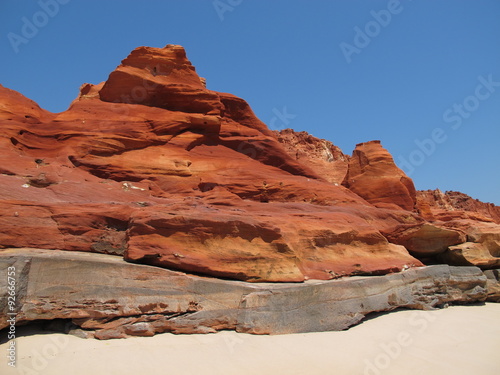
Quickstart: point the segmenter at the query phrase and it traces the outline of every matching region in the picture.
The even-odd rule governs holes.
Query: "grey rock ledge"
[[[39,320],[69,319],[80,328],[80,334],[101,339],[120,338],[131,336],[150,336],[162,332],[185,333],[206,333],[227,330],[257,334],[280,334],[343,330],[358,323],[370,312],[390,311],[399,307],[414,309],[434,309],[450,303],[471,303],[486,300],[488,294],[486,289],[487,279],[479,268],[438,265],[410,269],[403,272],[381,276],[352,277],[328,281],[310,280],[304,283],[250,283],[195,276],[156,267],[128,263],[119,257],[100,254],[34,249],[8,249],[0,251],[0,328],[7,328],[7,267],[14,266],[16,270],[16,324]]]

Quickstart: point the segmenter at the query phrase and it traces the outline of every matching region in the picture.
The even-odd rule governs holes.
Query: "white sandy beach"
[[[328,374],[398,374],[423,375],[440,374],[495,375],[500,374],[500,304],[488,303],[480,306],[454,306],[443,310],[425,311],[403,310],[382,315],[364,322],[346,331],[269,336],[241,334],[229,331],[206,335],[184,335],[162,334],[153,337],[103,341],[53,333],[37,334],[16,338],[17,368],[7,366],[7,343],[0,345],[2,356],[0,374],[23,374],[78,375],[99,374],[108,375],[149,374],[195,374],[199,375],[248,374]],[[18,334],[23,333],[23,327],[18,327]]]

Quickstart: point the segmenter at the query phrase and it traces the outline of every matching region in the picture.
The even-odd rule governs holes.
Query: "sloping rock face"
[[[244,100],[229,94],[208,90],[181,46],[169,45],[164,48],[138,47],[110,75],[106,83],[82,85],[78,96],[65,112],[52,114],[16,92],[0,86],[0,225],[0,248],[17,247],[48,248],[118,255],[129,261],[209,276],[259,282],[299,282],[309,279],[329,280],[344,276],[385,274],[423,265],[420,260],[479,265],[483,268],[495,268],[498,255],[498,224],[493,216],[498,208],[454,203],[458,207],[479,212],[437,209],[435,201],[416,193],[412,181],[395,164],[390,154],[376,141],[359,144],[351,157],[345,155],[330,142],[290,130],[274,133],[257,118]],[[451,248],[470,243],[480,244],[472,246]]]
[[[352,157],[334,157],[335,162],[325,162],[324,154],[317,150],[323,150],[326,141],[288,129],[278,133],[278,140],[282,143],[289,154],[293,157],[295,147],[305,150],[300,160],[322,176],[345,176],[344,184],[377,207],[385,207],[402,209],[419,215],[398,216],[400,220],[395,223],[379,217],[377,225],[382,234],[392,243],[404,246],[412,255],[427,263],[445,263],[453,265],[475,265],[484,269],[497,267],[499,260],[499,217],[500,207],[473,199],[464,194],[456,192],[443,193],[439,190],[415,191],[410,179],[396,166],[387,150],[383,149],[379,141],[358,144]],[[348,175],[359,177],[348,182]],[[304,139],[305,147],[297,139]],[[345,160],[341,165],[339,160]],[[334,172],[328,172],[329,167]],[[348,165],[349,170],[344,168]]]
[[[180,46],[170,45],[162,49],[143,47],[134,50],[110,76],[107,81],[98,85],[84,84],[80,95],[64,113],[52,114],[40,109],[35,103],[8,89],[1,88],[1,113],[0,140],[5,150],[0,185],[0,222],[4,227],[0,237],[0,247],[31,247],[93,252],[121,255],[127,260],[212,276],[244,280],[280,282],[338,278],[345,275],[380,274],[423,265],[402,246],[389,242],[381,233],[378,224],[382,216],[386,226],[403,222],[402,213],[381,211],[347,188],[333,184],[311,168],[288,154],[271,131],[254,114],[245,101],[232,95],[208,90]],[[342,153],[325,143],[327,150],[344,163]]]
[[[291,129],[286,129],[279,131],[274,131],[277,138],[290,156],[301,163],[308,166],[312,169],[320,176],[329,182],[338,185],[342,183],[347,173],[349,156],[344,154],[341,149],[328,140],[320,139],[313,136],[304,131],[300,132],[296,132]]]
[[[370,312],[392,310],[398,307],[417,309],[431,309],[450,303],[466,303],[483,301],[488,297],[487,278],[477,267],[451,267],[442,265],[411,269],[401,273],[382,276],[356,277],[325,281],[310,281],[299,284],[256,284],[194,276],[159,268],[127,263],[120,258],[107,255],[32,249],[9,249],[0,253],[0,272],[6,276],[9,267],[15,268],[15,277],[19,282],[16,289],[17,302],[11,311],[7,302],[7,278],[0,278],[0,329],[10,326],[8,320],[13,314],[18,325],[38,320],[67,319],[74,325],[73,334],[101,339],[122,338],[129,336],[150,336],[162,332],[185,333],[207,333],[227,329],[256,334],[277,334],[319,331],[342,330],[358,323]]]
[[[491,203],[485,203],[480,201],[460,192],[448,191],[444,193],[437,189],[435,190],[417,191],[417,206],[421,211],[421,215],[430,220],[441,220],[448,221],[454,219],[468,219],[486,222],[494,222],[500,225],[500,208]]]

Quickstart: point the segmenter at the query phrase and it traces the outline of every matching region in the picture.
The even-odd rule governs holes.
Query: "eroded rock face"
[[[494,254],[490,250],[487,245],[480,243],[466,242],[455,246],[450,246],[443,254],[441,259],[448,263],[459,265],[475,265],[481,268],[488,269],[500,267],[500,257],[497,256],[500,252],[500,247],[496,243]]]
[[[309,204],[288,204],[271,202],[266,204],[247,202],[244,211],[236,205],[204,206],[200,200],[196,207],[182,206],[149,206],[135,214],[128,232],[129,238],[126,259],[196,273],[254,281],[302,281],[306,278],[327,279],[353,274],[379,274],[392,272],[421,263],[410,256],[404,247],[388,243],[386,238],[353,211],[348,209],[316,206]]]
[[[187,58],[183,47],[171,45],[164,48],[141,47],[133,51],[102,84],[82,84],[80,94],[66,111],[53,115],[18,93],[0,86],[0,225],[0,248],[17,247],[54,248],[65,250],[122,255],[126,260],[211,276],[251,281],[298,282],[310,279],[335,279],[343,276],[384,274],[422,265],[420,258],[445,254],[448,248],[467,242],[481,243],[496,258],[495,241],[469,238],[480,217],[449,215],[438,213],[427,204],[429,217],[416,200],[413,183],[394,163],[389,153],[376,141],[358,145],[351,158],[346,156],[330,142],[290,130],[274,133],[258,119],[244,100],[233,95],[209,90]],[[484,234],[496,233],[493,227],[484,228]],[[483,222],[498,226],[492,218]]]
[[[500,208],[492,204],[481,202],[461,193],[455,192],[449,192],[443,193],[438,189],[431,191],[418,191],[417,196],[417,207],[420,215],[434,224],[463,233],[466,239],[449,247],[438,256],[439,261],[454,265],[474,265],[485,269],[498,267],[500,263],[500,223],[499,218]]]
[[[197,74],[194,67],[187,58],[183,47],[176,45],[169,45],[162,49],[146,47],[141,47],[134,50],[110,76],[99,92],[99,96],[103,101],[118,103],[139,104],[171,110],[192,113],[201,113],[220,116],[223,106],[217,94],[206,89],[201,79]]]
[[[37,320],[67,319],[79,328],[79,336],[103,339],[122,338],[130,336],[150,336],[162,332],[185,333],[206,333],[227,330],[257,334],[278,334],[323,331],[342,330],[360,322],[367,313],[378,311],[389,311],[399,307],[418,309],[431,309],[455,302],[466,303],[483,301],[488,297],[487,278],[477,267],[451,267],[442,265],[411,269],[401,273],[382,276],[353,277],[327,281],[309,281],[305,283],[257,284],[194,276],[159,268],[127,263],[118,257],[96,254],[33,249],[10,249],[0,252],[0,270],[5,276],[8,267],[15,267],[18,283],[16,294],[18,299],[15,310],[17,325]],[[7,327],[7,278],[0,278],[0,329]],[[493,279],[489,279],[491,296],[495,295]]]
[[[414,209],[416,201],[416,191],[412,180],[401,170],[396,166],[391,155],[380,145],[380,141],[372,141],[357,145],[349,162],[347,174],[342,184],[377,207],[398,207],[410,211]]]
[[[487,301],[492,302],[500,302],[500,269],[492,269],[484,271],[485,276],[487,277],[487,281],[486,288],[488,292]]]
[[[380,208],[394,208],[396,203],[401,208],[407,207],[408,215],[400,215],[396,222],[389,220],[394,211],[385,211],[385,217],[377,216],[377,227],[386,238],[392,243],[404,246],[414,256],[426,262],[442,262],[454,265],[474,265],[484,268],[495,268],[499,261],[499,207],[473,199],[464,194],[456,192],[426,191],[414,191],[413,184],[407,190],[400,181],[411,181],[404,173],[395,166],[391,156],[382,148],[379,141],[359,144],[352,158],[346,157],[349,162],[350,173],[360,177],[351,181],[352,186],[344,179],[344,184],[371,203]],[[348,163],[341,164],[342,157],[335,157],[336,163],[326,162],[323,153],[325,141],[288,129],[278,133],[278,138],[292,157],[294,148],[305,149],[301,160],[322,176],[347,175],[344,166]],[[401,196],[405,197],[407,203],[401,203]],[[307,145],[300,146],[299,138]],[[411,192],[408,196],[400,193],[407,191]],[[399,180],[394,176],[400,176]]]
[[[455,219],[467,219],[486,222],[494,222],[500,225],[500,207],[490,203],[484,203],[465,194],[451,191],[443,193],[438,188],[436,190],[417,191],[417,206],[422,212],[420,214],[428,220],[436,220],[449,221]]]
[[[465,234],[460,231],[437,226],[427,223],[420,225],[403,225],[391,232],[386,234],[390,241],[404,246],[413,254],[426,257],[440,254],[444,252],[450,247],[465,242],[467,238]]]
[[[4,174],[0,175],[2,199],[0,217],[4,230],[0,235],[0,247],[22,246],[96,252],[122,255],[128,260],[213,276],[255,281],[302,281],[309,278],[329,279],[347,275],[387,273],[422,264],[401,246],[389,243],[379,230],[373,217],[377,212],[368,202],[344,187],[333,185],[307,165],[290,156],[270,130],[254,114],[245,101],[232,95],[208,90],[187,58],[183,47],[170,45],[162,49],[143,47],[134,50],[110,76],[107,81],[98,85],[84,84],[78,97],[64,113],[50,114],[19,94],[1,87],[3,115],[1,141],[5,149]],[[342,163],[343,155],[331,145],[324,145]],[[32,117],[14,116],[13,113],[31,113]]]
[[[450,247],[440,255],[440,260],[448,264],[461,265],[474,265],[484,269],[492,269],[500,267],[500,226],[494,223],[473,221],[468,219],[450,221],[446,223],[447,226],[458,228],[466,234],[467,241]]]
[[[301,163],[310,167],[320,176],[329,182],[338,185],[342,183],[347,173],[349,156],[344,154],[340,149],[331,142],[327,140],[317,138],[305,132],[296,132],[291,129],[285,129],[280,131],[274,131],[279,141],[283,146],[289,155]]]

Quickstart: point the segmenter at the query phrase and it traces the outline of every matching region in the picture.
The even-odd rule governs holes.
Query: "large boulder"
[[[402,225],[396,229],[386,234],[386,236],[390,241],[404,246],[413,254],[417,256],[424,257],[434,256],[445,252],[451,246],[460,244],[466,241],[466,235],[459,231],[438,226],[428,223],[413,225]]]
[[[500,267],[500,227],[498,224],[485,222],[478,222],[470,220],[456,220],[446,223],[449,227],[459,228],[466,234],[467,242],[462,243],[451,246],[444,252],[440,256],[441,261],[454,265],[472,265],[477,266],[483,269],[491,269]]]
[[[441,259],[448,264],[461,265],[473,265],[485,269],[500,268],[500,243],[497,243],[494,249],[490,249],[487,245],[481,243],[467,242],[455,246],[451,246],[442,254]],[[494,252],[496,256],[491,253]]]

